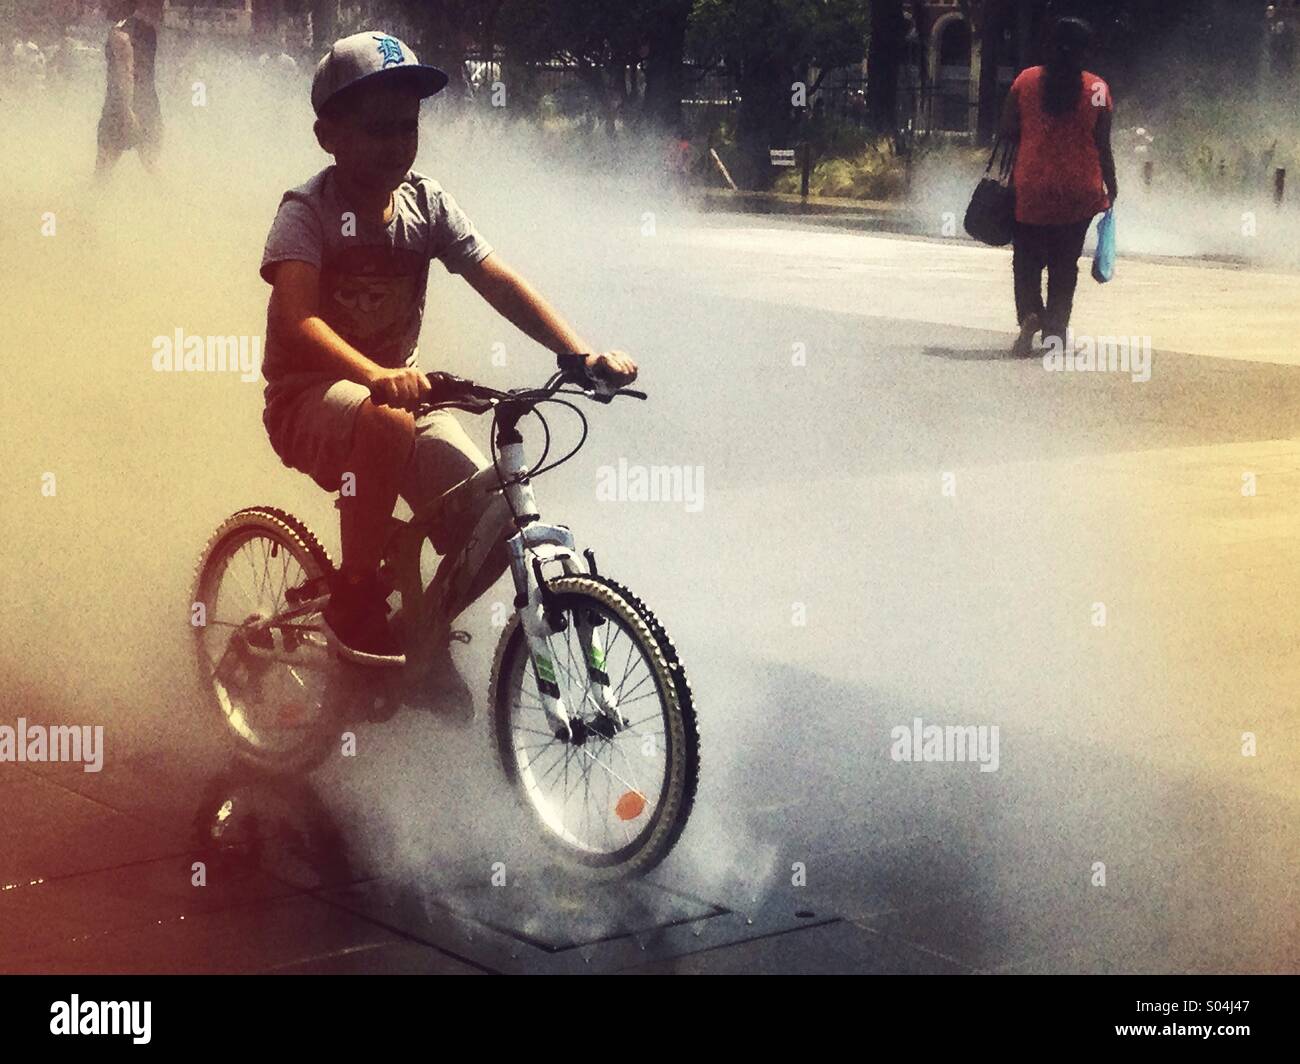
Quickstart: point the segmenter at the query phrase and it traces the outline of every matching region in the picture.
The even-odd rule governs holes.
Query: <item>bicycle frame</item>
[[[504,538],[515,590],[514,605],[519,614],[544,712],[558,734],[571,735],[571,711],[562,700],[550,638],[567,619],[556,606],[542,569],[558,565],[565,576],[582,574],[573,536],[568,526],[543,524],[524,460],[523,441],[516,424],[525,411],[514,409],[499,412],[496,441],[499,458],[496,466],[486,467],[415,511],[409,522],[393,517],[381,571],[402,598],[395,620],[408,658],[402,672],[413,687],[421,681],[449,634],[451,622],[468,603],[468,592]],[[586,699],[620,731],[625,726],[605,670],[605,642],[586,611],[576,611],[575,621],[587,674]],[[265,660],[301,665],[308,664],[300,649],[284,646],[285,621],[323,608],[329,597],[309,585],[290,609],[250,626],[249,631],[265,630],[272,633],[273,649],[248,648],[250,653]],[[472,531],[450,546],[428,586],[424,588],[419,563],[425,539],[445,541],[444,527],[458,525],[474,519]],[[589,550],[585,555],[594,573],[594,557]]]
[[[393,541],[393,570],[403,601],[419,603],[418,614],[406,626],[409,669],[414,655],[417,676],[428,653],[446,639],[451,621],[467,604],[469,589],[511,527],[518,529],[505,540],[516,594],[514,602],[529,649],[531,663],[544,710],[553,727],[569,736],[571,719],[558,684],[550,638],[567,619],[556,607],[543,568],[558,566],[565,576],[582,573],[572,532],[567,526],[543,523],[524,461],[523,441],[516,428],[523,411],[516,409],[499,412],[496,441],[498,461],[457,485],[397,529]],[[604,664],[604,640],[592,618],[581,611],[574,617],[588,680],[584,696],[621,731],[623,724]],[[477,512],[479,516],[469,536],[450,550],[427,588],[420,592],[419,557],[424,537],[434,535],[442,522],[455,521]],[[587,552],[587,559],[594,572],[594,556]]]

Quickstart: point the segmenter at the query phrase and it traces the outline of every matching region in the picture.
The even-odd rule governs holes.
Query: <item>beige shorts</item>
[[[347,469],[358,409],[371,395],[365,386],[352,381],[342,380],[311,386],[293,399],[282,413],[275,447],[284,464],[310,475],[325,491],[338,492]],[[400,493],[412,509],[434,498],[490,464],[449,411],[435,411],[417,418],[415,447],[400,487]]]

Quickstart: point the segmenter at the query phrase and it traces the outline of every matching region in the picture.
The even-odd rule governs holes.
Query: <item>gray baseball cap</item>
[[[448,74],[434,67],[420,64],[415,55],[405,43],[390,35],[375,30],[352,35],[335,42],[331,49],[319,62],[313,81],[311,97],[313,109],[319,115],[326,103],[338,94],[361,83],[379,79],[408,82],[423,97],[431,96],[442,90],[448,82]]]

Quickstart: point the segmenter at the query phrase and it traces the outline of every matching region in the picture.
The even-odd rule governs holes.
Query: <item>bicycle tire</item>
[[[286,511],[270,506],[255,506],[241,509],[226,519],[209,538],[196,565],[191,603],[203,603],[210,612],[212,604],[214,568],[241,538],[257,533],[279,542],[291,553],[309,578],[327,576],[335,570],[328,553],[305,523]],[[279,753],[260,748],[245,739],[231,724],[215,679],[202,680],[202,674],[213,667],[202,640],[204,627],[195,628],[198,665],[206,696],[221,716],[227,735],[233,740],[236,756],[248,766],[275,773],[309,772],[328,756],[338,736],[342,717],[340,699],[331,694],[322,701],[320,718],[311,728],[305,729],[299,744]]]
[[[698,787],[701,759],[700,741],[692,691],[674,644],[650,609],[624,586],[601,575],[569,575],[548,582],[562,608],[568,609],[585,597],[619,617],[651,663],[660,691],[660,706],[672,735],[665,794],[650,823],[631,847],[611,854],[587,854],[554,835],[524,792],[510,728],[512,692],[506,689],[522,655],[527,669],[527,645],[517,612],[510,617],[499,641],[493,663],[489,704],[494,747],[500,764],[520,803],[540,826],[549,845],[570,869],[592,879],[620,879],[644,874],[660,863],[676,844],[690,817]]]

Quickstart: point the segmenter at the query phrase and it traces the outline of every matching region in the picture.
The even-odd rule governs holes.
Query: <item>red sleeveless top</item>
[[[1043,104],[1044,66],[1023,70],[1010,89],[1020,115],[1020,146],[1014,172],[1017,222],[1035,225],[1055,225],[1082,222],[1110,207],[1104,188],[1099,150],[1095,141],[1095,129],[1102,111],[1113,111],[1113,102],[1107,82],[1086,70],[1081,75],[1078,101],[1074,109],[1061,116],[1047,114]]]

